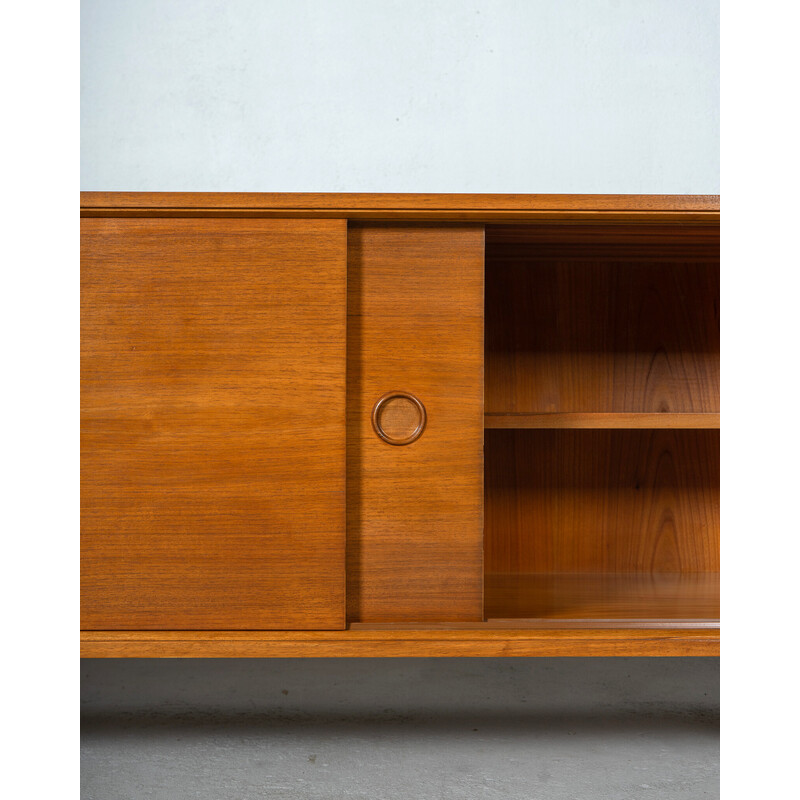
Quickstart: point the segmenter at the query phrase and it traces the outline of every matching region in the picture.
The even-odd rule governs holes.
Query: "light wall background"
[[[82,0],[82,190],[309,191],[576,193],[719,193],[719,9],[717,0]]]

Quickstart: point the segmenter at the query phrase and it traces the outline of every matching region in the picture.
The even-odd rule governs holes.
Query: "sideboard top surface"
[[[495,221],[528,221],[560,219],[671,221],[713,223],[719,220],[719,195],[486,194],[297,193],[173,192],[81,192],[82,216],[257,216],[342,217],[353,219],[409,219]]]

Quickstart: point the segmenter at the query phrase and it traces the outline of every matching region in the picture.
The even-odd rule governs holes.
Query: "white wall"
[[[717,0],[82,0],[82,190],[715,193],[719,192],[719,12]]]

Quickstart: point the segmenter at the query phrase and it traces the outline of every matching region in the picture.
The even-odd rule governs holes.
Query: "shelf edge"
[[[720,429],[720,413],[672,413],[606,412],[594,413],[571,412],[527,413],[497,413],[491,412],[484,415],[484,429]]]

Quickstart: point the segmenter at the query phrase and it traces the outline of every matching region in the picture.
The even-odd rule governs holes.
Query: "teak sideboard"
[[[289,194],[88,192],[81,195],[81,282],[82,656],[89,657],[504,656],[690,656],[719,654],[719,197],[713,196]]]

